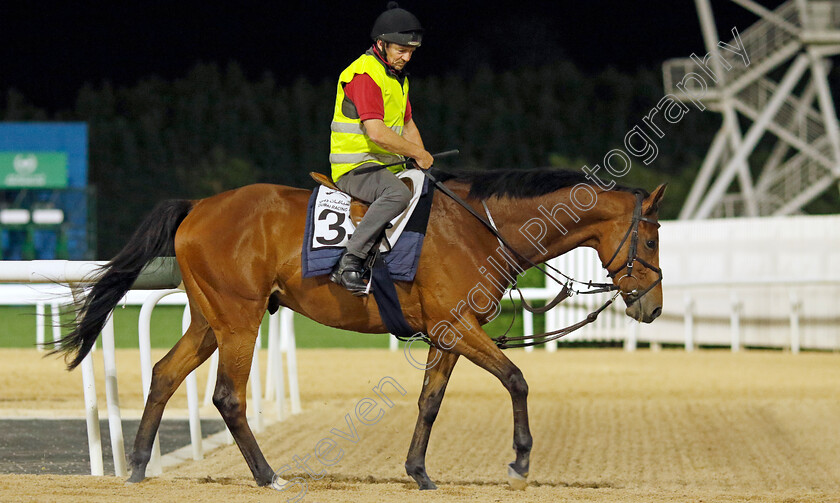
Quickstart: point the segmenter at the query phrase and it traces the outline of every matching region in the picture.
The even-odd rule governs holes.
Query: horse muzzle
[[[640,300],[628,306],[625,310],[626,315],[640,322],[646,323],[650,323],[660,315],[662,311],[661,305],[656,305],[649,308],[644,300]]]
[[[646,287],[642,286],[639,278],[632,275],[632,269],[628,266],[628,273],[616,280],[615,284],[621,288],[622,297],[627,307],[625,311],[626,315],[640,322],[650,323],[662,313],[662,294],[661,289],[662,275],[660,269],[642,260],[637,258],[648,270],[656,274],[656,279]]]
[[[646,323],[650,323],[660,315],[662,310],[661,294],[657,300],[655,295],[651,295],[651,288],[642,291],[634,290],[622,296],[626,306],[625,314],[630,317],[638,321]]]

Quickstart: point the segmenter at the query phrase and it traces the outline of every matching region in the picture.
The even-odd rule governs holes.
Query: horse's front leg
[[[458,334],[448,331],[433,342],[442,347],[452,347],[451,352],[464,356],[480,367],[488,371],[499,379],[509,393],[512,401],[514,426],[513,445],[516,455],[515,461],[509,464],[508,469],[509,484],[516,489],[524,489],[527,485],[527,477],[529,473],[529,459],[532,446],[532,438],[529,426],[527,402],[528,386],[521,371],[508,359],[483,330],[475,318],[461,320],[465,323],[457,326]]]
[[[426,473],[425,464],[425,457],[432,427],[438,413],[446,388],[449,378],[458,358],[458,354],[444,353],[433,347],[430,347],[424,378],[424,382],[418,402],[419,413],[412,440],[405,465],[406,471],[418,484],[420,490],[436,489],[437,488]]]

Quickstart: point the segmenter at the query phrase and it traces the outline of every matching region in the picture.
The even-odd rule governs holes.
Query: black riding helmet
[[[422,41],[423,29],[419,21],[414,15],[398,6],[397,2],[391,2],[387,3],[387,10],[380,15],[375,22],[371,34],[373,41],[381,39],[387,42],[406,46],[419,47]]]

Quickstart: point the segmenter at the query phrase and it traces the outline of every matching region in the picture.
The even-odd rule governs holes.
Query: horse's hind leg
[[[432,427],[438,413],[446,388],[449,378],[458,358],[458,354],[444,353],[433,347],[430,347],[424,379],[424,384],[418,401],[419,413],[413,436],[405,465],[407,474],[415,480],[421,490],[433,489],[437,488],[426,473],[425,464],[425,458]],[[437,358],[441,359],[436,362]]]
[[[260,487],[271,484],[274,478],[274,473],[260,449],[247,421],[246,412],[246,390],[256,338],[256,329],[245,335],[239,329],[223,333],[217,330],[219,337],[219,364],[217,381],[212,402],[219,411],[253,474],[256,482]]]
[[[216,341],[213,332],[200,312],[191,306],[191,323],[187,331],[174,347],[154,366],[150,390],[136,438],[133,452],[130,457],[131,475],[128,482],[141,482],[145,477],[146,467],[150,459],[154,438],[159,426],[163,411],[169,399],[187,375],[207,359],[216,348]]]
[[[269,303],[270,286],[254,284],[262,279],[264,271],[258,271],[254,277],[239,277],[232,273],[222,274],[209,266],[213,263],[223,263],[231,258],[224,256],[209,257],[196,255],[192,264],[199,264],[198,270],[181,267],[187,291],[197,292],[193,297],[213,330],[220,354],[213,402],[220,413],[249,467],[258,486],[266,486],[275,481],[275,474],[264,457],[248,424],[246,416],[246,390],[259,328]],[[185,245],[182,251],[188,255],[194,250]],[[201,251],[213,250],[212,246]]]

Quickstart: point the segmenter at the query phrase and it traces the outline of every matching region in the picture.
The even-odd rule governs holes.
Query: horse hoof
[[[431,480],[427,480],[429,481],[419,484],[419,490],[423,491],[424,490],[437,490],[437,486]]]
[[[527,476],[520,475],[513,467],[511,463],[508,467],[508,481],[511,488],[515,490],[523,490],[528,486],[527,480]]]
[[[272,480],[269,486],[271,488],[280,491],[284,490],[284,487],[289,483],[286,480],[276,475],[275,475]]]
[[[437,486],[433,483],[426,472],[425,467],[421,465],[410,464],[406,461],[406,472],[418,485],[418,490],[436,490]]]
[[[126,480],[126,484],[134,484],[142,482],[145,478],[144,474],[136,473],[133,472],[130,477]]]

